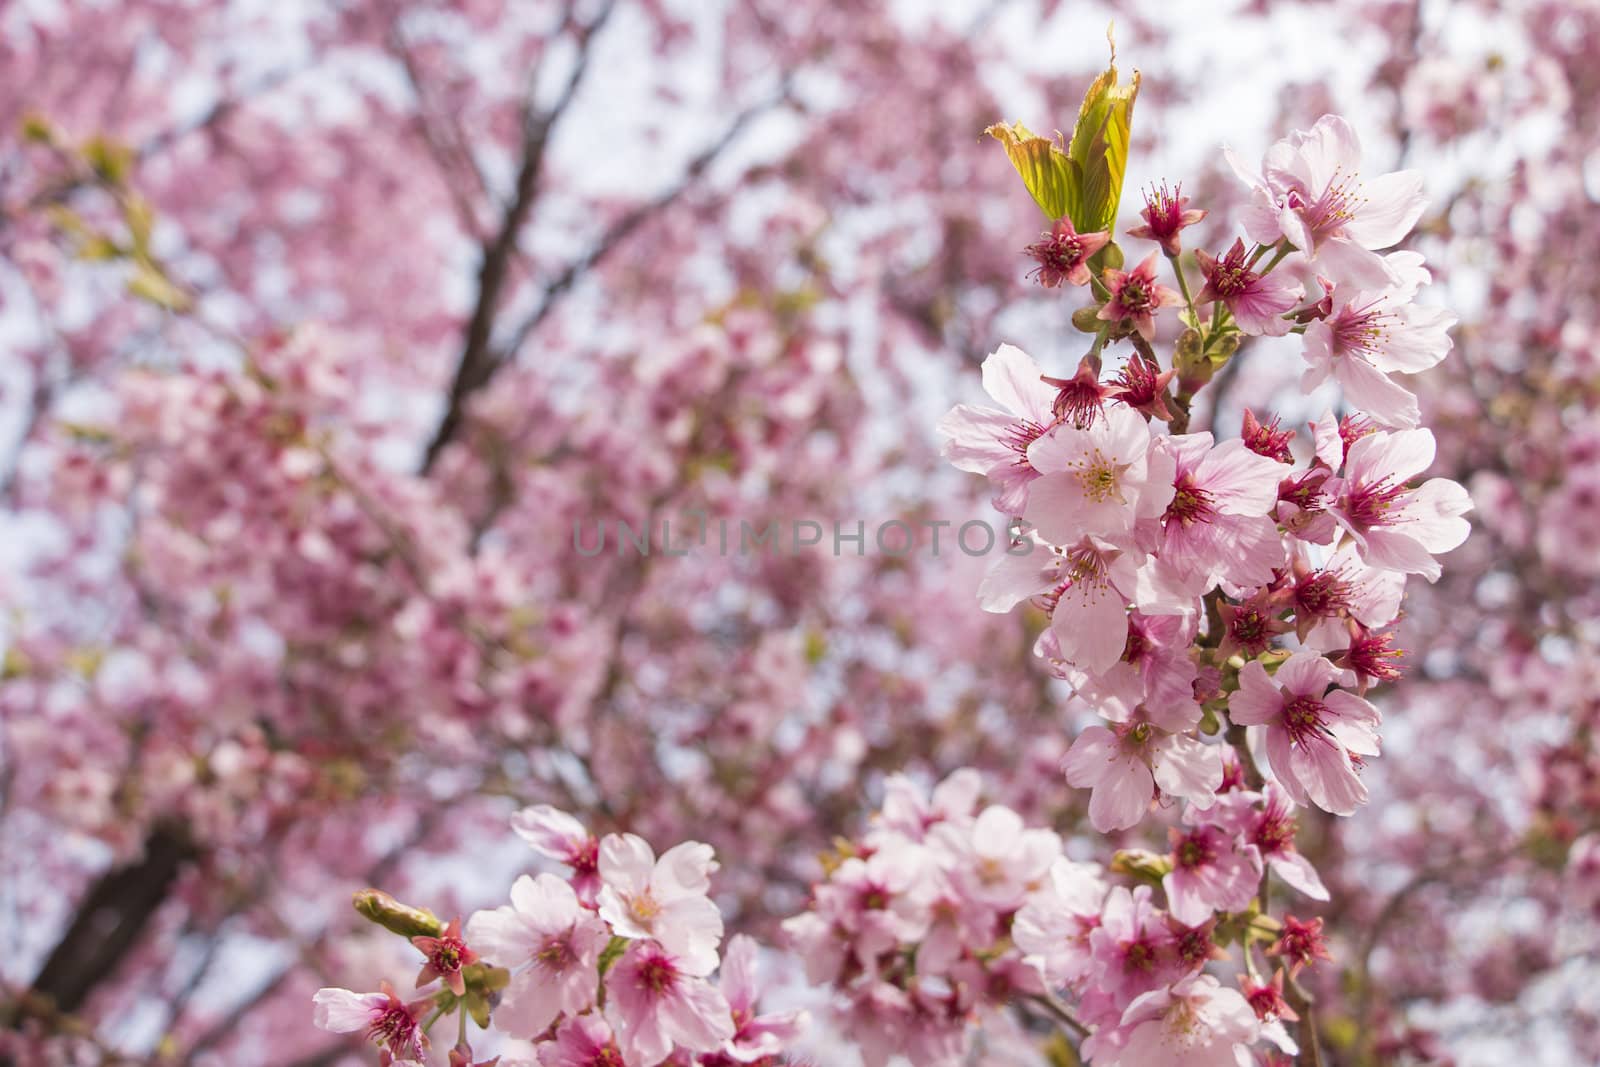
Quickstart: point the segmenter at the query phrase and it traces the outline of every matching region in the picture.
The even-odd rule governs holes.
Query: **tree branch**
[[[445,414],[425,452],[421,471],[428,474],[443,449],[458,433],[467,400],[492,378],[496,362],[490,347],[492,329],[521,230],[531,212],[551,137],[561,117],[566,113],[590,65],[594,39],[617,6],[615,0],[610,0],[593,21],[579,32],[578,55],[560,95],[549,108],[537,113],[530,94],[523,108],[522,158],[511,197],[496,235],[484,248],[479,272],[478,295],[467,327],[464,345],[451,386]]]

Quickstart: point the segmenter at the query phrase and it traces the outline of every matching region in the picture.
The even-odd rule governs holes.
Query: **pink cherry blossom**
[[[1113,1022],[1128,1004],[1144,993],[1164,986],[1177,979],[1189,969],[1179,957],[1173,929],[1152,902],[1152,891],[1148,885],[1139,885],[1130,890],[1122,886],[1113,887],[1105,899],[1100,923],[1090,934],[1091,951],[1096,967],[1092,990],[1097,996],[1087,998],[1089,1011],[1097,1014],[1096,1007],[1110,1008]]]
[[[1060,582],[1047,594],[1047,606],[1060,657],[1095,674],[1106,671],[1118,661],[1125,645],[1127,606],[1135,585],[1138,556],[1098,538],[1086,537],[1061,552]]]
[[[1285,316],[1304,296],[1304,287],[1292,279],[1276,273],[1263,275],[1251,269],[1242,239],[1238,239],[1220,259],[1198,249],[1194,254],[1206,282],[1194,299],[1200,304],[1222,301],[1243,333],[1253,335],[1282,336],[1289,331],[1291,324]]]
[[[538,1051],[540,1067],[617,1067],[625,1062],[612,1034],[611,1029],[600,1015],[591,1013],[572,1017],[561,1023],[553,1041],[540,1046]]]
[[[1160,242],[1164,254],[1175,258],[1181,251],[1180,235],[1182,230],[1203,220],[1208,212],[1203,209],[1186,208],[1189,198],[1182,195],[1181,183],[1171,191],[1164,181],[1158,189],[1154,187],[1145,192],[1145,207],[1139,212],[1145,223],[1126,230],[1127,236]]]
[[[1156,280],[1157,253],[1153,252],[1130,272],[1109,268],[1104,271],[1104,280],[1110,296],[1098,313],[1098,318],[1113,324],[1128,322],[1147,342],[1154,337],[1154,313],[1164,307],[1182,304],[1182,298],[1176,290],[1158,284]]]
[[[1386,290],[1338,291],[1331,315],[1307,325],[1304,340],[1304,355],[1309,366],[1302,379],[1302,389],[1309,392],[1331,377],[1342,385],[1347,401],[1387,426],[1416,427],[1421,416],[1414,394],[1388,377],[1392,373],[1416,374],[1437,364],[1452,348],[1448,332],[1456,318],[1442,309],[1417,305],[1410,293],[1392,287]],[[1392,258],[1409,258],[1409,254],[1397,253]]]
[[[1454,549],[1466,539],[1471,527],[1462,516],[1472,508],[1470,497],[1461,485],[1445,478],[1434,478],[1413,489],[1406,484],[1432,464],[1435,452],[1434,435],[1425,429],[1376,432],[1363,435],[1350,446],[1340,481],[1329,489],[1337,499],[1330,510],[1342,527],[1352,535],[1364,561],[1373,566],[1436,580],[1442,569],[1434,556]]]
[[[653,1067],[668,1058],[675,1046],[693,1052],[714,1052],[737,1033],[727,999],[705,979],[686,970],[684,962],[659,945],[645,940],[632,943],[606,974],[606,1017],[628,1062]]]
[[[1078,234],[1069,218],[1064,217],[1056,221],[1051,231],[1042,234],[1039,241],[1027,246],[1025,252],[1039,264],[1028,276],[1036,278],[1043,288],[1056,288],[1064,283],[1076,286],[1086,285],[1090,279],[1089,259],[1110,241],[1110,232]]]
[[[1047,541],[1064,547],[1088,536],[1113,539],[1130,530],[1138,519],[1158,516],[1171,499],[1172,460],[1153,448],[1149,424],[1129,408],[1114,405],[1085,429],[1063,424],[1035,440],[1028,448],[1029,461],[1042,477],[1032,486],[1024,517]]]
[[[1261,244],[1271,244],[1283,237],[1341,282],[1372,288],[1388,284],[1393,275],[1375,250],[1392,247],[1412,228],[1426,206],[1420,172],[1400,170],[1363,181],[1361,174],[1361,148],[1354,132],[1344,118],[1326,114],[1308,131],[1297,131],[1271,147],[1264,158],[1261,177],[1251,175],[1228,153],[1236,172],[1252,189],[1251,205],[1245,220],[1247,233]]]
[[[934,830],[938,843],[953,855],[955,876],[966,897],[1004,911],[1014,911],[1043,881],[1047,872],[1060,853],[1061,841],[1053,831],[1027,828],[1019,814],[1007,807],[996,805],[984,809],[968,827],[958,828],[947,822]]]
[[[598,897],[599,914],[619,937],[655,939],[680,960],[681,965],[699,977],[710,973],[716,966],[716,950],[724,931],[720,911],[708,897],[710,873],[716,869],[711,847],[698,842],[681,842],[657,859],[647,842],[633,834],[611,834],[602,839],[599,851],[599,874],[603,884]]]
[[[1251,661],[1240,671],[1240,689],[1229,698],[1229,717],[1238,725],[1265,728],[1267,752],[1273,771],[1291,797],[1302,803],[1310,802],[1333,814],[1350,815],[1367,800],[1367,789],[1356,773],[1352,759],[1378,755],[1379,712],[1370,703],[1351,693],[1329,687],[1339,675],[1338,668],[1313,652],[1294,653],[1271,677],[1259,661]]]
[[[1092,789],[1089,810],[1091,824],[1102,833],[1137,825],[1159,792],[1206,806],[1211,803],[1223,776],[1220,750],[1182,733],[1170,732],[1143,718],[1109,727],[1091,726],[1084,730],[1074,742],[1062,765],[1070,785]]]
[[[1198,811],[1191,805],[1183,817],[1188,829],[1169,829],[1173,869],[1162,878],[1169,910],[1176,919],[1190,926],[1199,925],[1211,917],[1213,912],[1243,911],[1254,898],[1259,887],[1263,868],[1263,859],[1257,847],[1226,826],[1212,821],[1208,811]]]
[[[386,1055],[412,1059],[420,1058],[429,1041],[421,1029],[420,1012],[432,1001],[426,998],[410,1004],[401,1001],[387,982],[382,982],[378,993],[358,994],[347,989],[331,987],[318,990],[313,999],[315,1024],[318,1028],[336,1033],[363,1032],[367,1038],[381,1046]]]
[[[1056,422],[1052,407],[1057,391],[1041,381],[1041,370],[1027,354],[1012,345],[1002,345],[985,359],[982,370],[984,388],[1002,409],[958,404],[940,421],[938,429],[943,442],[943,455],[959,469],[986,475],[996,488],[995,506],[1006,513],[1020,516],[1026,507],[1029,484],[1040,475],[1029,461],[1029,447]]]
[[[805,1026],[806,1016],[801,1010],[764,1015],[757,1015],[757,1003],[760,993],[756,972],[759,949],[757,943],[747,935],[736,935],[730,939],[723,957],[719,977],[719,989],[729,1004],[735,1032],[721,1049],[729,1059],[742,1063],[754,1063],[780,1054]]]
[[[1309,860],[1295,849],[1297,823],[1293,813],[1293,805],[1281,787],[1268,781],[1259,793],[1232,791],[1221,795],[1215,817],[1218,822],[1226,825],[1256,848],[1273,873],[1290,886],[1314,900],[1329,900],[1329,892]]]
[[[1285,563],[1285,547],[1270,514],[1278,498],[1280,481],[1288,471],[1285,465],[1248,450],[1239,438],[1215,446],[1209,432],[1165,438],[1161,447],[1172,455],[1173,493],[1160,519],[1160,535],[1146,534],[1146,544],[1158,553],[1163,565],[1198,592],[1205,592],[1221,579],[1238,588],[1249,588],[1270,582],[1274,571]]]
[[[594,906],[599,893],[598,857],[599,843],[575,817],[547,805],[536,805],[518,811],[511,819],[512,829],[539,853],[568,865],[573,871],[572,886],[586,906]]]
[[[500,1028],[519,1037],[531,1038],[541,1033],[561,1014],[576,1015],[592,1007],[597,987],[597,959],[612,935],[604,923],[584,909],[571,885],[549,873],[535,877],[522,875],[511,888],[511,905],[474,913],[467,925],[467,936],[488,963],[514,971],[495,1017]]]
[[[1032,896],[1016,914],[1012,928],[1012,937],[1028,963],[1036,967],[1047,982],[1057,987],[1077,984],[1088,975],[1091,963],[1089,940],[1091,932],[1098,926],[1108,888],[1097,866],[1059,858],[1051,866],[1047,886]]]
[[[1259,1023],[1248,1001],[1238,991],[1224,987],[1212,975],[1195,973],[1166,988],[1147,992],[1129,1004],[1119,1023],[1124,1043],[1112,1055],[1095,1061],[1113,1067],[1236,1067],[1247,1060],[1247,1048],[1260,1037]]]

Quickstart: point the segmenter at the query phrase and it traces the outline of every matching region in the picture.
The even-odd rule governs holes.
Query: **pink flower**
[[[597,959],[611,936],[605,924],[584,908],[570,884],[547,872],[535,878],[523,874],[511,889],[511,905],[475,913],[468,922],[468,936],[488,963],[515,971],[495,1016],[498,1027],[515,1036],[531,1038],[543,1032],[560,1014],[575,1015],[592,1007],[598,982]]]
[[[1296,976],[1304,967],[1312,965],[1318,960],[1332,961],[1322,931],[1324,923],[1320,917],[1305,921],[1299,920],[1291,914],[1286,914],[1283,920],[1283,927],[1278,939],[1267,951],[1268,956],[1280,956],[1288,960],[1290,977]]]
[[[436,938],[423,936],[413,937],[411,942],[427,958],[415,985],[420,988],[437,978],[444,978],[448,987],[458,997],[465,994],[465,984],[461,969],[476,962],[479,956],[460,938],[460,920],[456,919],[449,923],[441,937]]]
[[[384,1049],[386,1054],[403,1059],[420,1059],[429,1042],[420,1025],[421,1012],[432,1005],[432,997],[426,997],[409,1004],[400,1000],[386,980],[377,993],[357,994],[347,989],[332,987],[319,989],[313,997],[314,1026],[333,1033],[365,1032],[366,1037]]]
[[[1060,838],[1051,830],[1027,828],[1019,815],[1007,807],[997,805],[986,808],[968,827],[958,828],[948,823],[935,829],[935,839],[955,861],[952,878],[965,897],[1003,911],[1011,911],[1021,906],[1028,893],[1037,888],[1061,850]]]
[[[1157,363],[1135,352],[1129,358],[1119,373],[1111,390],[1111,396],[1135,411],[1161,421],[1171,421],[1173,414],[1168,405],[1166,393],[1170,382],[1176,375],[1176,370],[1170,369],[1162,371]]]
[[[1304,355],[1309,366],[1302,378],[1301,388],[1308,393],[1331,376],[1341,384],[1347,401],[1387,425],[1413,428],[1421,419],[1415,395],[1386,376],[1391,373],[1414,374],[1435,366],[1453,346],[1448,331],[1456,320],[1449,312],[1412,303],[1411,292],[1393,288],[1381,291],[1338,292],[1341,298],[1327,318],[1308,324],[1304,337]],[[1411,253],[1397,253],[1389,258],[1410,261]]]
[[[1354,619],[1367,627],[1382,627],[1393,621],[1398,615],[1405,588],[1405,576],[1397,572],[1370,567],[1362,561],[1354,544],[1346,541],[1321,569],[1314,569],[1300,556],[1293,563],[1294,582],[1291,594],[1298,638],[1310,647],[1324,652],[1348,646],[1349,632],[1343,620]]]
[[[1094,994],[1085,998],[1085,1008],[1094,1015],[1109,1007],[1114,1019],[1129,1002],[1145,992],[1164,986],[1182,975],[1189,968],[1178,956],[1172,926],[1151,902],[1152,890],[1145,884],[1131,889],[1117,885],[1106,896],[1099,926],[1089,935],[1094,967],[1090,983]]]
[[[1127,236],[1158,241],[1166,255],[1174,257],[1181,253],[1180,234],[1182,230],[1201,221],[1208,214],[1205,209],[1186,209],[1189,198],[1181,195],[1181,184],[1170,193],[1164,181],[1158,190],[1154,187],[1145,192],[1145,206],[1140,212],[1146,223],[1127,230]]]
[[[1029,446],[1056,422],[1052,408],[1057,392],[1041,380],[1041,370],[1028,355],[1012,345],[1002,345],[983,361],[982,374],[985,391],[1005,410],[958,404],[939,422],[938,431],[943,440],[942,453],[957,469],[985,475],[996,488],[995,507],[1010,515],[1021,515],[1026,506],[1029,484],[1040,475],[1028,459]]]
[[[1098,866],[1059,858],[1051,866],[1047,885],[1031,896],[1015,916],[1011,932],[1013,941],[1025,955],[1025,961],[1035,967],[1046,982],[1058,987],[1076,984],[1088,975],[1090,964],[1089,934],[1099,925],[1107,888]]]
[[[1098,356],[1083,356],[1073,378],[1042,377],[1041,381],[1057,390],[1052,406],[1052,412],[1057,422],[1069,422],[1078,429],[1087,429],[1104,411],[1104,401],[1117,393],[1116,387],[1101,383],[1099,376],[1101,363]]]
[[[1110,232],[1078,234],[1069,218],[1063,217],[1054,224],[1052,230],[1041,235],[1041,240],[1026,247],[1025,252],[1037,261],[1038,265],[1028,276],[1037,278],[1042,287],[1054,288],[1063,284],[1086,285],[1090,278],[1089,259],[1110,241]]]
[[[707,975],[716,967],[717,948],[723,934],[723,916],[708,896],[710,873],[716,869],[711,846],[696,842],[684,842],[670,849],[658,860],[647,842],[633,834],[610,835],[601,840],[598,869],[603,883],[599,896],[599,913],[617,935],[628,938],[653,938],[682,960],[692,974]]]
[[[1153,314],[1162,307],[1182,304],[1182,298],[1175,290],[1156,284],[1156,266],[1158,253],[1153,252],[1131,272],[1107,268],[1102,275],[1111,296],[1096,315],[1099,319],[1114,323],[1129,322],[1146,341],[1153,340],[1154,330]]]
[[[737,1033],[729,1005],[721,992],[661,945],[648,941],[635,941],[627,949],[606,975],[606,1014],[628,1063],[644,1067],[654,1067],[668,1057],[676,1046],[694,1052],[714,1052]]]
[[[1296,431],[1279,429],[1279,416],[1273,415],[1266,424],[1261,423],[1253,411],[1247,408],[1243,414],[1241,438],[1250,451],[1285,464],[1294,462],[1289,443],[1294,438]]]
[[[1367,791],[1352,765],[1352,756],[1376,756],[1379,751],[1377,727],[1382,718],[1370,703],[1351,693],[1328,688],[1339,675],[1338,668],[1313,652],[1297,652],[1279,667],[1275,677],[1269,677],[1259,660],[1248,662],[1239,674],[1240,689],[1229,697],[1229,716],[1237,725],[1265,727],[1267,751],[1273,771],[1291,797],[1302,803],[1311,802],[1333,814],[1348,815],[1367,799]]]
[[[1336,499],[1330,511],[1355,540],[1363,560],[1374,567],[1425,576],[1430,582],[1437,579],[1442,570],[1434,555],[1457,548],[1470,533],[1470,524],[1461,516],[1471,509],[1471,500],[1463,486],[1444,478],[1434,478],[1413,489],[1405,484],[1433,462],[1435,445],[1432,433],[1423,429],[1367,433],[1349,447],[1342,479],[1330,489]]]
[[[1118,1025],[1124,1037],[1123,1044],[1108,1057],[1095,1060],[1109,1067],[1238,1067],[1260,1034],[1260,1025],[1248,1001],[1238,991],[1224,987],[1211,974],[1188,975],[1168,988],[1147,992],[1129,1004]]]
[[[1107,670],[1094,675],[1068,666],[1055,672],[1071,684],[1077,694],[1092,705],[1101,716],[1113,721],[1126,721],[1141,703],[1162,710],[1161,719],[1174,716],[1186,722],[1190,714],[1186,710],[1193,704],[1193,686],[1198,667],[1188,653],[1198,624],[1194,615],[1147,615],[1135,610],[1127,615],[1127,635],[1120,660]],[[1053,658],[1059,651],[1053,647],[1045,651]]]
[[[1220,749],[1180,732],[1170,732],[1150,722],[1141,708],[1141,718],[1109,727],[1090,726],[1079,735],[1063,760],[1063,769],[1070,785],[1092,789],[1089,811],[1091,824],[1102,833],[1137,825],[1158,791],[1209,807],[1222,780]],[[1193,727],[1193,722],[1172,725],[1181,731]],[[1198,720],[1199,707],[1191,704]]]
[[[1263,862],[1260,852],[1229,829],[1206,820],[1209,814],[1190,806],[1183,820],[1192,827],[1186,831],[1173,827],[1169,831],[1173,869],[1162,878],[1171,914],[1186,925],[1196,926],[1211,918],[1213,911],[1243,911],[1254,898],[1261,880]]]
[[[571,885],[586,906],[594,907],[599,890],[598,859],[599,843],[576,818],[548,805],[536,805],[519,810],[511,819],[511,828],[536,851],[572,868]]]
[[[1281,274],[1258,275],[1247,264],[1247,255],[1242,239],[1237,240],[1220,260],[1201,250],[1194,252],[1206,282],[1195,298],[1197,305],[1221,300],[1243,333],[1251,335],[1283,336],[1293,324],[1283,315],[1294,308],[1304,294],[1304,286]]]
[[[1416,222],[1426,205],[1419,171],[1392,172],[1363,183],[1360,176],[1361,149],[1353,129],[1340,117],[1326,114],[1308,131],[1297,131],[1267,151],[1260,178],[1245,171],[1229,151],[1227,157],[1234,170],[1253,190],[1250,208],[1245,217],[1246,232],[1259,243],[1272,245],[1282,237],[1343,283],[1379,289],[1394,280],[1389,268],[1374,250],[1387,248],[1400,241]]]
[[[912,841],[921,841],[930,829],[946,822],[964,822],[969,821],[982,789],[981,775],[973,768],[962,768],[953,772],[935,786],[930,796],[905,774],[890,775],[884,782],[884,797],[877,829],[900,835]]]
[[[1114,406],[1084,429],[1063,425],[1036,439],[1028,449],[1029,462],[1043,476],[1032,488],[1024,517],[1048,542],[1065,547],[1087,536],[1114,539],[1130,531],[1138,519],[1159,516],[1172,498],[1173,459],[1152,448],[1152,435],[1148,423],[1128,407]]]
[[[1267,782],[1260,793],[1237,791],[1224,794],[1219,800],[1216,817],[1258,849],[1270,869],[1286,884],[1314,900],[1329,900],[1329,894],[1314,867],[1295,847],[1297,823],[1293,815],[1293,806],[1283,790],[1274,783]]]
[[[624,1061],[609,1026],[599,1014],[592,1013],[568,1018],[557,1030],[554,1041],[541,1044],[538,1049],[540,1067],[622,1067]]]
[[[1173,492],[1159,523],[1160,536],[1147,533],[1143,544],[1196,593],[1204,593],[1222,579],[1241,589],[1271,583],[1274,571],[1285,563],[1286,551],[1275,521],[1269,517],[1277,501],[1280,481],[1289,469],[1283,464],[1250,451],[1240,439],[1231,439],[1215,447],[1209,432],[1165,438],[1160,447],[1172,456]]]
[[[1247,973],[1237,976],[1241,991],[1259,1020],[1266,1022],[1279,1019],[1294,1021],[1299,1018],[1283,997],[1284,973],[1277,969],[1268,983],[1260,984],[1252,980]]]
[[[855,855],[841,862],[827,881],[813,888],[813,909],[784,921],[783,928],[805,961],[808,978],[815,983],[827,982],[854,968],[873,972],[880,957],[901,945],[919,941],[928,931],[930,882],[925,849],[905,842],[885,842],[865,859]]]
[[[1263,590],[1238,605],[1223,600],[1217,604],[1217,610],[1222,626],[1222,637],[1218,645],[1218,657],[1225,658],[1239,652],[1248,657],[1254,657],[1267,650],[1276,636],[1290,630],[1288,623],[1280,619],[1281,607],[1269,591]]]
[[[755,1014],[760,991],[756,976],[758,945],[747,935],[736,935],[730,939],[719,973],[719,988],[729,1005],[735,1031],[721,1050],[729,1059],[742,1063],[754,1063],[779,1054],[799,1033],[805,1022],[805,1013],[797,1011],[761,1016]]]
[[[1061,658],[1092,673],[1102,673],[1118,662],[1125,644],[1127,606],[1136,581],[1136,557],[1100,538],[1086,537],[1061,553],[1061,580],[1046,598],[1051,624]]]

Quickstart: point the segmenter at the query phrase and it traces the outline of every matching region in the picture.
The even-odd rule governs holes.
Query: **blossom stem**
[[[1178,282],[1179,288],[1189,314],[1191,323],[1198,328],[1198,315],[1187,279],[1178,256],[1168,254],[1168,259]]]
[[[1273,257],[1262,270],[1258,272],[1262,277],[1268,274],[1285,258],[1296,249],[1286,241],[1280,241],[1276,247],[1276,251]]]
[[[1303,989],[1295,978],[1289,977],[1286,990],[1287,998],[1294,1009],[1300,1016],[1299,1033],[1302,1047],[1308,1054],[1311,1067],[1325,1067],[1315,1013],[1315,1002],[1313,997]]]
[[[1080,1038],[1090,1037],[1090,1029],[1073,1015],[1067,1007],[1048,994],[1039,994],[1029,998],[1035,1003],[1044,1008],[1046,1012]]]

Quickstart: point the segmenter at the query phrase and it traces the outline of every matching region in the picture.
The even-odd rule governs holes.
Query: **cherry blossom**
[[[1335,666],[1312,652],[1297,652],[1284,661],[1270,677],[1260,661],[1253,660],[1240,671],[1240,688],[1228,700],[1229,715],[1235,723],[1248,727],[1264,727],[1266,748],[1274,773],[1291,797],[1302,803],[1310,802],[1333,814],[1348,815],[1368,799],[1368,791],[1355,771],[1356,759],[1378,755],[1379,712],[1370,703],[1351,693],[1329,687],[1340,674]]]

